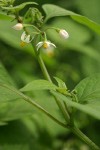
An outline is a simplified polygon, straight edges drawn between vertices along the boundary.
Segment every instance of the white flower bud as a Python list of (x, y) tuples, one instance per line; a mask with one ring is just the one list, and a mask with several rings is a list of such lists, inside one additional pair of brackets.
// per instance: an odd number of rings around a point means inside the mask
[(59, 35), (64, 39), (67, 39), (69, 36), (68, 32), (66, 30), (62, 29), (59, 31)]
[(23, 28), (23, 24), (19, 23), (16, 24), (16, 25), (12, 27), (13, 29), (18, 30), (22, 30)]

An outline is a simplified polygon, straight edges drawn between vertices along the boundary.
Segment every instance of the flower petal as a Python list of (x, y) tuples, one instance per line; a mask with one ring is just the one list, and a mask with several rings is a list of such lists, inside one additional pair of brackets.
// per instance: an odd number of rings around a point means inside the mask
[(24, 40), (26, 43), (30, 43), (31, 42), (30, 39), (30, 35), (27, 35), (26, 39)]
[(26, 35), (25, 31), (24, 31), (21, 36), (21, 40), (24, 41), (25, 41)]
[(42, 48), (43, 42), (39, 42), (36, 46), (37, 46), (37, 52), (41, 46)]
[(50, 43), (50, 46), (52, 46), (56, 48), (56, 45), (52, 43)]
[(39, 42), (36, 46), (38, 47), (40, 44), (43, 44), (43, 42)]

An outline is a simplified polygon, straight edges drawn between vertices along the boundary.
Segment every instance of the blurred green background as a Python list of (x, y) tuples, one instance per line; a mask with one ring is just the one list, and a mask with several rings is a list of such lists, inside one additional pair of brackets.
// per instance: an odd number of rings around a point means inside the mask
[[(55, 17), (57, 18), (50, 19), (45, 26), (46, 27), (52, 26), (66, 29), (70, 36), (68, 40), (64, 40), (59, 37), (57, 33), (52, 30), (48, 30), (48, 39), (52, 42), (56, 44), (55, 55), (52, 57), (42, 54), (45, 63), (50, 74), (52, 78), (56, 76), (62, 79), (67, 85), (71, 91), (79, 81), (84, 78), (94, 73), (100, 72), (100, 36), (95, 33), (88, 28), (74, 21), (69, 17)], [(11, 105), (7, 103), (0, 106), (0, 117), (4, 117), (0, 127), (0, 150), (90, 150), (87, 146), (76, 137), (72, 135), (69, 131), (67, 131), (36, 110), (33, 110), (33, 108), (25, 105), (25, 107), (30, 107), (32, 113), (25, 115), (21, 115), (17, 116), (18, 111), (22, 111), (23, 104), (20, 109), (17, 103)], [(0, 15), (0, 60), (14, 81), (17, 87), (20, 88), (24, 86), (27, 83), (35, 79), (43, 78), (40, 68), (30, 44), (24, 47), (20, 47), (20, 38), (22, 31), (16, 31), (11, 28), (16, 23), (9, 20), (3, 20)], [(35, 1), (40, 4), (38, 7), (42, 12), (45, 15), (41, 7), (44, 4), (49, 3), (57, 5), (85, 16), (100, 24), (100, 0), (56, 0), (58, 1), (50, 0), (43, 0), (45, 1), (38, 0)], [(75, 116), (76, 120), (76, 124), (92, 139), (100, 146), (100, 129), (99, 131), (100, 122), (82, 113), (78, 112)], [(30, 94), (35, 98), (37, 102), (50, 111), (56, 116), (62, 119), (62, 117), (56, 105), (53, 101), (51, 96), (47, 92), (39, 91), (41, 92), (33, 91), (35, 92)], [(26, 1), (24, 0), (16, 1), (15, 3), (16, 5)], [(25, 8), (20, 14), (24, 14), (28, 8)], [(14, 106), (15, 110), (11, 111)], [(20, 120), (15, 120), (20, 118)]]

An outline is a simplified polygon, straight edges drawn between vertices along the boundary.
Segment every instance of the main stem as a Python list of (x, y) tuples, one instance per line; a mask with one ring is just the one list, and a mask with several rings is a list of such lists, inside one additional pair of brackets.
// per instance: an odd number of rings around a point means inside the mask
[(92, 150), (100, 150), (100, 148), (93, 142), (82, 132), (77, 128), (75, 127), (71, 127), (73, 128), (70, 128), (72, 132), (76, 135), (88, 145), (90, 146)]
[[(76, 135), (82, 140), (90, 147), (91, 147), (92, 150), (100, 150), (100, 148), (93, 142), (83, 133), (77, 128), (75, 126), (73, 127), (69, 127), (69, 130), (70, 128), (72, 132)], [(37, 55), (37, 52), (35, 48), (34, 49), (34, 44), (33, 47), (37, 56), (38, 60), (39, 63), (42, 71), (45, 77), (48, 81), (52, 82), (52, 81), (47, 70), (42, 58), (41, 57), (40, 55)], [(64, 116), (66, 121), (68, 121), (68, 117), (66, 111), (64, 110), (62, 105), (59, 100), (55, 97), (56, 102), (58, 106), (62, 112)]]
[[(41, 68), (42, 72), (44, 76), (48, 81), (52, 83), (52, 81), (48, 72), (42, 58), (41, 57), (37, 52), (36, 47), (32, 44), (33, 47), (36, 55)], [(55, 97), (54, 97), (57, 104), (59, 108), (64, 116), (65, 119), (68, 123), (69, 119), (67, 113), (63, 107), (62, 103)]]
[(38, 57), (38, 61), (40, 65), (40, 66), (45, 78), (49, 81), (52, 82), (52, 81), (49, 75), (45, 65), (40, 55)]

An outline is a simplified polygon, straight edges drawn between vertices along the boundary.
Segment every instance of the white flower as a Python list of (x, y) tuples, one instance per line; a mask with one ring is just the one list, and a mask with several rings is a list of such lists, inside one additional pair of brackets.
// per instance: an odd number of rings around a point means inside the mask
[(69, 36), (68, 32), (66, 30), (62, 29), (60, 31), (59, 29), (59, 34), (63, 39), (67, 39)]
[(32, 39), (30, 35), (27, 35), (25, 31), (24, 31), (21, 36), (21, 45), (22, 47), (29, 43), (33, 40), (34, 36)]
[(37, 46), (37, 52), (41, 47), (45, 50), (46, 48), (46, 50), (50, 50), (51, 49), (56, 48), (55, 44), (54, 44), (49, 41), (43, 41), (39, 42), (36, 46)]
[(18, 23), (12, 27), (13, 29), (18, 30), (22, 30), (23, 28), (23, 24), (19, 23)]

